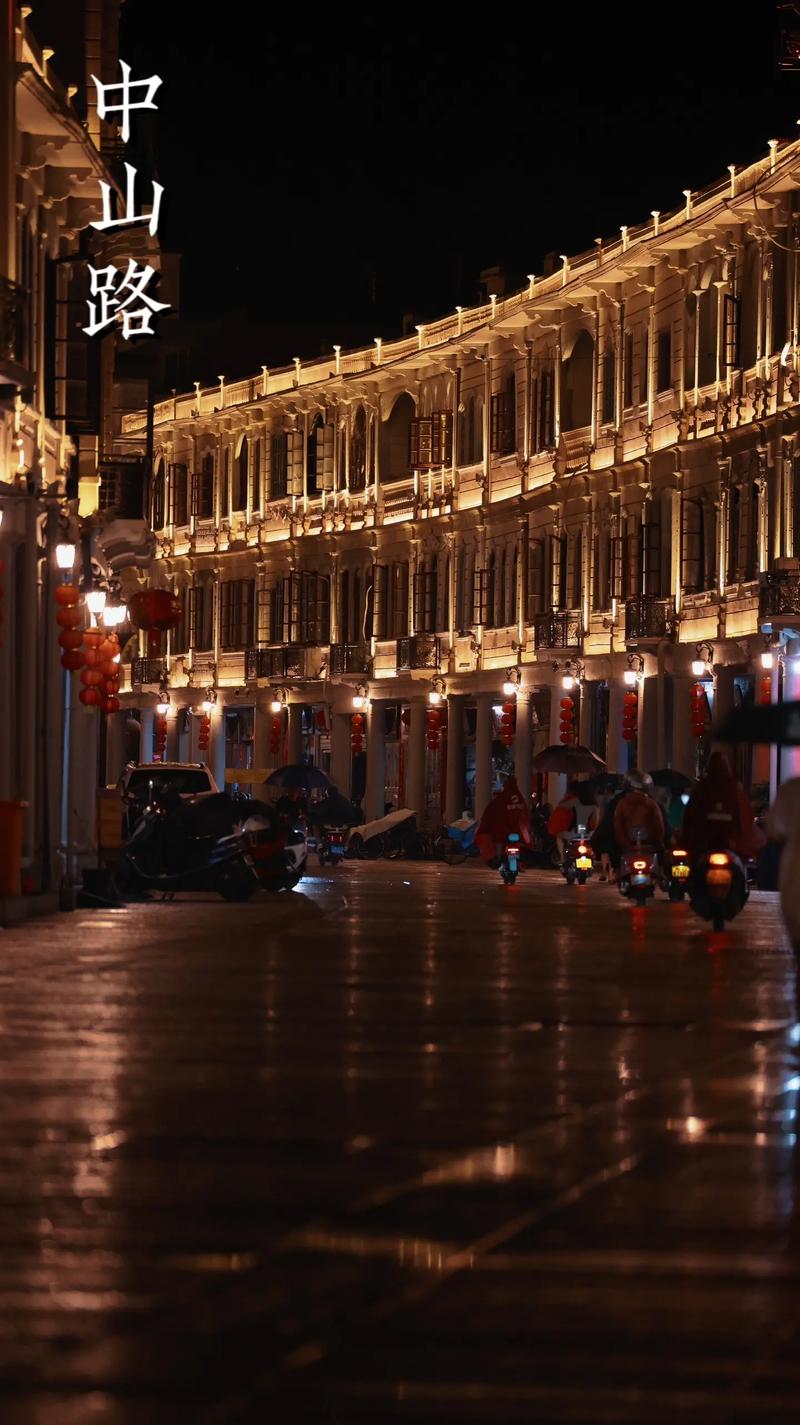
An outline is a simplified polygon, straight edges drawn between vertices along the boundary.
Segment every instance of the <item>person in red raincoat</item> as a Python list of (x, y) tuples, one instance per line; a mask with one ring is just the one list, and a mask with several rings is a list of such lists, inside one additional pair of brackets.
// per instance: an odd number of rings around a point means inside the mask
[(744, 789), (732, 774), (723, 753), (716, 751), (711, 754), (704, 775), (700, 780), (686, 808), (681, 839), (692, 857), (716, 850), (730, 849), (746, 860), (755, 855), (757, 848), (753, 811)]
[(483, 859), (488, 861), (499, 857), (502, 853), (503, 844), (510, 833), (519, 834), (521, 844), (531, 846), (529, 810), (515, 779), (512, 775), (500, 791), (496, 793), (483, 812), (476, 836), (476, 843)]

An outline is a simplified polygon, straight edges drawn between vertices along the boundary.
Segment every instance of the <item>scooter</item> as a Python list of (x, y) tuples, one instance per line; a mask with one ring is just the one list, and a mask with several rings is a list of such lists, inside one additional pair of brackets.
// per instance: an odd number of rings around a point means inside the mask
[(566, 841), (562, 870), (567, 883), (585, 885), (594, 870), (594, 858), (592, 849), (585, 836), (583, 828), (579, 828), (578, 834), (569, 837)]
[(119, 899), (140, 898), (150, 891), (159, 891), (166, 895), (181, 891), (217, 891), (225, 900), (242, 902), (249, 899), (258, 887), (253, 861), (247, 850), (246, 839), (240, 832), (224, 835), (192, 835), (191, 820), (168, 803), (154, 798), (146, 806), (124, 847), (113, 874), (112, 886)]
[(670, 900), (674, 902), (682, 902), (687, 892), (688, 885), (691, 869), (688, 853), (685, 849), (673, 848), (667, 852), (665, 868), (664, 886)]
[(333, 866), (338, 865), (344, 859), (346, 847), (348, 828), (344, 826), (323, 826), (320, 830), (317, 846), (318, 861), (321, 866), (329, 863)]
[(272, 892), (294, 889), (306, 872), (307, 846), (305, 835), (302, 830), (285, 817), (275, 817), (259, 811), (245, 820), (242, 827), (248, 851), (252, 859), (258, 882), (263, 889)]
[(619, 889), (624, 896), (632, 900), (639, 906), (644, 906), (648, 898), (654, 895), (658, 878), (658, 856), (654, 848), (641, 841), (632, 851), (622, 853), (620, 862)]
[(509, 833), (506, 838), (503, 852), (500, 862), (500, 870), (503, 881), (507, 885), (513, 885), (516, 881), (519, 872), (520, 852), (520, 837), (518, 833)]
[(689, 899), (693, 910), (703, 919), (711, 922), (715, 931), (722, 931), (726, 922), (734, 918), (743, 908), (749, 896), (745, 867), (739, 857), (728, 849), (707, 852), (697, 858), (688, 882)]

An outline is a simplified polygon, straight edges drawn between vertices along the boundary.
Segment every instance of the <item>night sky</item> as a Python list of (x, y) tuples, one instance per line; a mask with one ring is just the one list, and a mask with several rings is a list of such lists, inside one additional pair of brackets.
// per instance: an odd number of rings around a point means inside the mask
[[(745, 25), (729, 6), (657, 7), (658, 20), (645, 20), (643, 7), (622, 5), (591, 18), (582, 5), (557, 6), (548, 18), (540, 10), (427, 8), (372, 7), (362, 15), (338, 6), (322, 16), (310, 7), (238, 3), (218, 6), (216, 24), (191, 0), (126, 0), (121, 51), (139, 77), (156, 71), (164, 79), (152, 136), (166, 196), (160, 231), (164, 246), (183, 253), (182, 317), (219, 323), (204, 376), (241, 375), (260, 366), (401, 333), (404, 314), (425, 321), (477, 300), (480, 268), (502, 264), (511, 290), (541, 268), (546, 252), (573, 253), (646, 218), (652, 208), (675, 209), (685, 187), (697, 188), (721, 176), (729, 162), (745, 163), (766, 152), (768, 138), (796, 136), (800, 105), (800, 75), (777, 71), (775, 10), (768, 0), (749, 7)], [(33, 24), (66, 74), (83, 10), (81, 0), (34, 0)]]

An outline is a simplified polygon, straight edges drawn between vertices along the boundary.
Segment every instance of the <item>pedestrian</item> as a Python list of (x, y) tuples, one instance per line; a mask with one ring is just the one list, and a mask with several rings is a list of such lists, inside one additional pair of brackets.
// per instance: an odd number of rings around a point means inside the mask
[(600, 861), (599, 881), (614, 882), (619, 867), (620, 859), (619, 850), (614, 830), (614, 816), (617, 806), (624, 795), (624, 789), (605, 795), (598, 819), (598, 823), (591, 839), (592, 850)]
[(796, 953), (800, 954), (800, 777), (795, 777), (781, 784), (767, 817), (767, 832), (770, 842), (781, 847), (778, 880), (783, 918)]

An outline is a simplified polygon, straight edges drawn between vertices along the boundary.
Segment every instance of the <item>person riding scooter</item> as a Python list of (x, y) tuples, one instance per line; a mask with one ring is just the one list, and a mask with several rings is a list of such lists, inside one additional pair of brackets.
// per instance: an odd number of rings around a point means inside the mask
[(646, 843), (659, 852), (663, 852), (665, 843), (664, 822), (661, 812), (652, 794), (653, 788), (652, 778), (648, 774), (637, 771), (630, 771), (625, 778), (624, 791), (614, 810), (614, 833), (618, 847), (622, 853), (632, 852), (639, 844)]
[(753, 811), (744, 789), (732, 774), (724, 754), (715, 750), (710, 757), (704, 774), (700, 779), (686, 808), (681, 835), (692, 859), (711, 851), (732, 850), (745, 862), (756, 854), (757, 849)]

